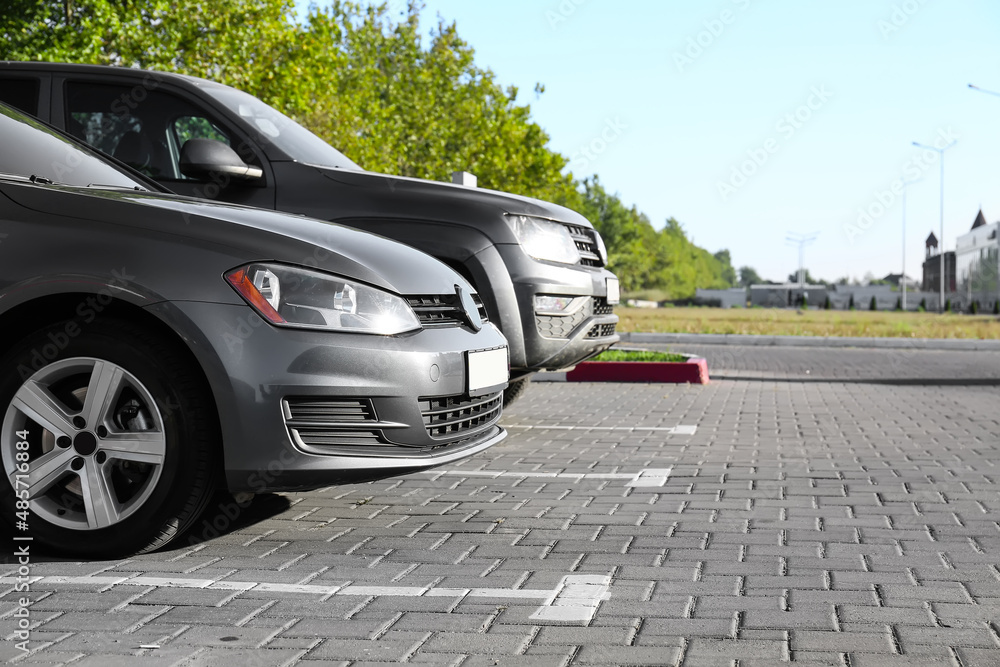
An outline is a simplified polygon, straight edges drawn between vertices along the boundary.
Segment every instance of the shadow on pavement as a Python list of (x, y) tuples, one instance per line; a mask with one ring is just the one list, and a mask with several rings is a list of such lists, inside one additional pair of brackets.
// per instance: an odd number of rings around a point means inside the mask
[[(155, 553), (169, 553), (182, 551), (276, 516), (287, 510), (292, 505), (287, 497), (274, 494), (260, 494), (246, 500), (241, 501), (226, 493), (216, 496), (196, 523), (183, 534)], [(15, 553), (19, 546), (30, 545), (30, 559), (32, 563), (51, 562), (80, 562), (81, 558), (63, 554), (48, 548), (35, 541), (14, 541), (15, 536), (27, 536), (31, 533), (17, 531), (5, 521), (0, 521), (0, 543), (7, 546), (0, 554), (0, 564), (18, 564), (18, 557)]]

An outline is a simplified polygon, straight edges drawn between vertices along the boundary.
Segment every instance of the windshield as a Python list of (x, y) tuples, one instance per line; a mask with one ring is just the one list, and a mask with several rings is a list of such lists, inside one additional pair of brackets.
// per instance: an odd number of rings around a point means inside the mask
[(294, 160), (315, 165), (344, 169), (361, 170), (359, 166), (320, 138), (288, 117), (253, 96), (233, 88), (212, 86), (208, 91), (225, 106), (245, 120), (256, 132), (255, 138), (262, 143), (274, 145)]
[(145, 184), (132, 178), (125, 172), (105, 161), (96, 154), (26, 115), (0, 104), (0, 135), (3, 148), (0, 152), (0, 173), (27, 178), (33, 177), (36, 182), (47, 182), (77, 186), (98, 186), (133, 189), (148, 189)]

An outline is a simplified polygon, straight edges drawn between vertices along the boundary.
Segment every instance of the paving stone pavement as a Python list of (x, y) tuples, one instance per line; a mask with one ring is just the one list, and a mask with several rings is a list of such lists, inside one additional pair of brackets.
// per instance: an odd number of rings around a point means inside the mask
[[(119, 561), (79, 563), (32, 551), (30, 592), (15, 592), (16, 559), (7, 555), (0, 574), (0, 659), (27, 665), (351, 665), (402, 663), (438, 665), (771, 665), (786, 661), (810, 665), (1000, 665), (1000, 383), (988, 382), (998, 354), (961, 352), (969, 383), (933, 384), (947, 366), (934, 351), (913, 352), (905, 366), (852, 349), (811, 357), (809, 378), (800, 377), (802, 358), (793, 350), (767, 349), (775, 375), (715, 379), (709, 386), (538, 383), (504, 415), (509, 440), (470, 460), (428, 473), (307, 493), (260, 496), (248, 507), (208, 516), (191, 538), (165, 551)], [(13, 642), (18, 599), (30, 595), (31, 652), (24, 656)]]

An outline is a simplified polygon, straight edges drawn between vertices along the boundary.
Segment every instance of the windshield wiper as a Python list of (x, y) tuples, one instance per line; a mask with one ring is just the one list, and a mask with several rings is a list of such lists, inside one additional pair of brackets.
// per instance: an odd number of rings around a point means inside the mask
[(91, 183), (86, 186), (89, 188), (98, 188), (116, 190), (136, 191), (149, 192), (149, 190), (138, 185), (134, 186), (119, 185), (111, 184)]

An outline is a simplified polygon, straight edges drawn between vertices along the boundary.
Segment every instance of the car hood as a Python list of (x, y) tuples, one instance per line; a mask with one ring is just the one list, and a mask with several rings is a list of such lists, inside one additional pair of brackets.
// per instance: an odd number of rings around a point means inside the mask
[(326, 177), (343, 185), (374, 191), (384, 200), (413, 203), (417, 211), (422, 209), (421, 203), (426, 202), (433, 211), (432, 219), (467, 223), (477, 217), (468, 217), (475, 212), (481, 215), (487, 211), (497, 214), (527, 215), (540, 217), (589, 228), (594, 227), (585, 217), (569, 208), (534, 198), (492, 190), (414, 178), (381, 174), (373, 172), (314, 166)]
[(461, 276), (438, 260), (408, 246), (373, 234), (302, 216), (152, 192), (56, 186), (2, 186), (0, 191), (22, 206), (47, 214), (121, 226), (120, 233), (134, 233), (139, 237), (150, 232), (179, 237), (181, 242), (227, 248), (237, 262), (271, 260), (319, 268), (402, 294), (453, 294), (456, 284), (467, 285)]

